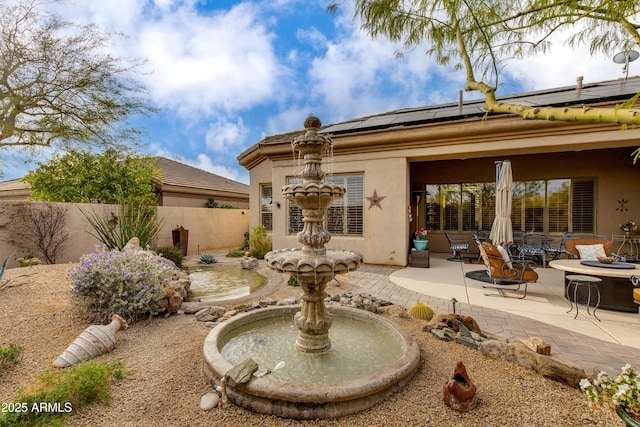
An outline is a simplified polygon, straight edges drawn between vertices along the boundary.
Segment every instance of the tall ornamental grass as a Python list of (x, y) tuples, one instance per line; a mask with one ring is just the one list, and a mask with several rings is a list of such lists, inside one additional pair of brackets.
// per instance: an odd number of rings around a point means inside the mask
[(79, 263), (69, 274), (73, 283), (72, 292), (77, 299), (83, 312), (89, 320), (98, 323), (109, 323), (112, 314), (118, 314), (129, 322), (134, 322), (146, 317), (150, 317), (162, 311), (161, 301), (166, 297), (162, 287), (164, 279), (174, 267), (162, 258), (150, 252), (142, 251), (131, 251), (103, 250), (95, 253), (87, 254), (82, 256)]
[(148, 206), (136, 203), (130, 205), (121, 203), (118, 208), (118, 213), (117, 215), (112, 212), (110, 214), (97, 212), (93, 207), (86, 211), (79, 209), (94, 230), (88, 233), (104, 244), (107, 248), (122, 250), (132, 238), (137, 237), (142, 248), (150, 247), (153, 240), (161, 230), (164, 220), (158, 218), (157, 206)]
[(272, 250), (272, 243), (271, 239), (267, 234), (266, 228), (264, 225), (258, 224), (252, 228), (251, 233), (249, 240), (250, 246), (250, 254), (254, 257), (260, 259), (264, 259), (265, 254)]

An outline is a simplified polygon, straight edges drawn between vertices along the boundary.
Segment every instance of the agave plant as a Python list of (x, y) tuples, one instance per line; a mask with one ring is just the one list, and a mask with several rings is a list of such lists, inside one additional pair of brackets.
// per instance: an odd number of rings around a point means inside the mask
[(5, 259), (0, 270), (0, 290), (1, 290), (7, 286), (11, 280), (12, 280), (19, 277), (25, 277), (30, 275), (28, 274), (24, 274), (17, 276), (12, 279), (3, 279), (4, 274), (6, 270), (8, 263), (15, 253), (15, 251), (14, 251)]
[(206, 264), (211, 264), (216, 262), (216, 261), (213, 255), (209, 254), (202, 254), (200, 258), (200, 262)]

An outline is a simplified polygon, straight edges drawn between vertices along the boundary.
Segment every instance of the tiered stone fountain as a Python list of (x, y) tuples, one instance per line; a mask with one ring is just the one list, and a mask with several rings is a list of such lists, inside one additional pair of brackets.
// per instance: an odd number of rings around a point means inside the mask
[[(327, 311), (325, 304), (327, 283), (338, 274), (356, 270), (363, 262), (362, 254), (345, 250), (331, 250), (324, 248), (332, 236), (324, 227), (324, 218), (328, 208), (334, 199), (345, 196), (345, 189), (339, 186), (326, 184), (321, 166), (323, 155), (332, 148), (332, 139), (317, 132), (321, 126), (319, 118), (309, 116), (305, 122), (306, 134), (293, 140), (292, 147), (304, 157), (304, 167), (302, 173), (303, 183), (284, 186), (281, 194), (301, 207), (305, 225), (297, 237), (303, 248), (276, 250), (265, 255), (268, 266), (280, 272), (294, 275), (302, 285), (301, 306), (275, 307), (257, 310), (236, 317), (216, 327), (206, 338), (204, 348), (204, 375), (214, 384), (219, 384), (225, 375), (240, 360), (230, 361), (223, 354), (223, 349), (239, 335), (259, 329), (264, 322), (276, 321), (292, 316), (298, 331), (294, 346), (297, 351), (294, 359), (303, 358), (301, 378), (281, 380), (276, 373), (262, 378), (252, 377), (250, 381), (226, 389), (229, 400), (236, 404), (259, 412), (300, 419), (334, 418), (366, 409), (403, 387), (419, 366), (419, 349), (412, 337), (394, 323), (380, 316), (361, 310), (336, 306)], [(323, 371), (334, 353), (347, 352), (352, 358), (351, 366), (333, 366), (326, 370), (341, 369), (345, 374), (335, 381), (313, 380), (313, 375), (323, 376)], [(388, 358), (389, 348), (398, 347), (397, 355), (380, 367), (366, 361), (363, 372), (353, 378), (343, 381), (367, 352), (370, 361)], [(329, 332), (332, 325), (332, 317), (347, 324), (347, 343), (333, 348)], [(236, 344), (241, 355), (236, 354), (235, 358), (255, 358), (271, 352), (287, 354), (286, 349), (260, 347), (254, 350), (247, 344)], [(358, 338), (363, 338), (382, 333), (383, 341), (372, 346), (358, 343)], [(257, 340), (262, 344), (274, 341), (261, 330), (249, 342)], [(370, 335), (361, 331), (372, 329), (377, 331)], [(265, 371), (274, 365), (261, 367)]]

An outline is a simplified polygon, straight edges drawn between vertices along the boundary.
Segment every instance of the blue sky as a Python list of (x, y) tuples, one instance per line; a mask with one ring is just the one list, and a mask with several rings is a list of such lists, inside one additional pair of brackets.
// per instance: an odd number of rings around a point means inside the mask
[[(399, 47), (380, 39), (374, 40), (360, 30), (347, 0), (335, 16), (325, 11), (331, 0), (200, 1), (193, 0), (70, 0), (50, 6), (66, 19), (94, 22), (106, 30), (126, 34), (126, 39), (114, 39), (114, 54), (135, 56), (147, 60), (141, 80), (148, 89), (150, 100), (162, 110), (149, 118), (135, 119), (134, 123), (147, 131), (141, 153), (164, 156), (245, 183), (249, 183), (248, 172), (237, 164), (236, 156), (265, 136), (301, 128), (305, 117), (312, 113), (327, 124), (394, 109), (458, 101), (458, 91), (464, 87), (464, 74), (437, 65), (424, 53), (429, 47), (417, 47), (400, 59), (394, 56)], [(621, 66), (604, 57), (590, 58), (586, 51), (573, 51), (559, 43), (549, 54), (507, 64), (501, 76), (501, 94), (575, 84), (576, 76), (584, 76), (584, 83), (622, 78)], [(15, 160), (10, 160), (3, 179), (19, 178), (35, 165)], [(44, 151), (37, 156), (41, 160), (51, 154)], [(479, 96), (465, 93), (468, 100)], [(637, 64), (632, 63), (630, 76)]]

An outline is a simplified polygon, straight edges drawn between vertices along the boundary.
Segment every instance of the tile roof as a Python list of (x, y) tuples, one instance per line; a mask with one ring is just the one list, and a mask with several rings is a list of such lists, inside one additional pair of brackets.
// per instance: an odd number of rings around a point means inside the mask
[(19, 179), (12, 179), (14, 180), (9, 180), (1, 182), (0, 183), (0, 191), (6, 191), (25, 190), (29, 189), (29, 184)]
[(156, 162), (162, 173), (161, 183), (164, 185), (171, 185), (189, 188), (196, 188), (210, 190), (215, 190), (249, 195), (249, 186), (245, 184), (205, 171), (179, 162), (162, 157), (157, 157)]

